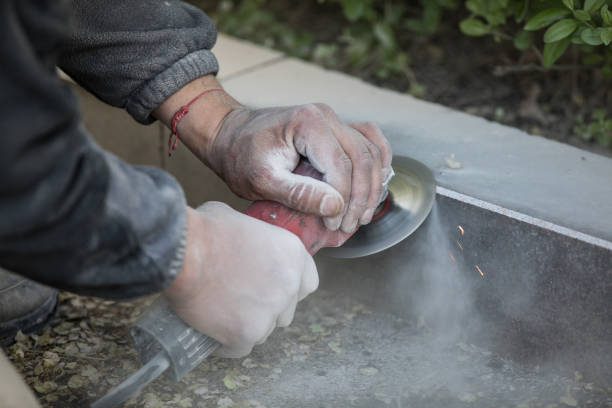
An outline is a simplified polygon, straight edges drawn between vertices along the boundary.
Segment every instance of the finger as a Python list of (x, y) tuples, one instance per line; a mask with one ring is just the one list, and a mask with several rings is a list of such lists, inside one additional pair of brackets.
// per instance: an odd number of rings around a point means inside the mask
[(343, 209), (334, 216), (325, 216), (324, 221), (327, 228), (333, 230), (337, 230), (341, 224), (344, 213), (350, 201), (352, 184), (352, 166), (351, 159), (346, 153), (330, 128), (328, 121), (321, 111), (315, 105), (304, 105), (295, 115), (300, 117), (296, 122), (297, 124), (293, 130), (293, 142), (296, 149), (301, 155), (307, 157), (314, 168), (323, 174), (323, 181), (329, 184), (339, 193), (343, 200)]
[(310, 254), (306, 253), (304, 261), (304, 266), (301, 278), (301, 282), (297, 297), (298, 301), (302, 300), (307, 296), (312, 293), (318, 288), (319, 282), (319, 278), (315, 262)]
[(217, 349), (214, 353), (216, 356), (224, 358), (239, 358), (244, 357), (250, 354), (254, 345), (242, 345), (233, 347), (227, 346), (223, 346)]
[(329, 184), (311, 177), (303, 176), (295, 174), (285, 169), (273, 172), (266, 187), (266, 197), (274, 201), (280, 202), (286, 206), (308, 214), (313, 214), (325, 217), (332, 217), (342, 212), (344, 205), (344, 201), (340, 193)]
[(285, 310), (281, 313), (277, 319), (276, 323), (277, 327), (286, 327), (290, 325), (293, 320), (296, 308), (298, 301), (298, 296), (296, 295), (290, 300), (289, 304)]
[(367, 209), (367, 205), (371, 190), (373, 159), (369, 149), (366, 143), (367, 139), (357, 131), (349, 126), (343, 125), (332, 109), (325, 105), (321, 105), (317, 104), (327, 119), (328, 123), (343, 149), (351, 160), (352, 166), (351, 196), (341, 225), (341, 230), (347, 233), (353, 232), (356, 228), (359, 220)]
[(276, 328), (277, 326), (277, 324), (272, 324), (264, 335), (264, 336), (259, 339), (256, 343), (256, 345), (259, 345), (265, 343), (270, 335), (271, 335)]
[(369, 122), (356, 122), (349, 125), (358, 131), (377, 147), (381, 155), (382, 167), (383, 174), (381, 179), (386, 180), (391, 171), (392, 155), (392, 149), (390, 144), (378, 126)]
[(368, 140), (366, 140), (366, 144), (373, 159), (373, 164), (371, 174), (371, 185), (370, 194), (366, 205), (366, 209), (359, 220), (359, 225), (367, 225), (372, 219), (376, 209), (378, 207), (383, 188), (382, 183), (383, 185), (382, 173), (383, 175), (382, 166), (381, 153), (375, 145)]

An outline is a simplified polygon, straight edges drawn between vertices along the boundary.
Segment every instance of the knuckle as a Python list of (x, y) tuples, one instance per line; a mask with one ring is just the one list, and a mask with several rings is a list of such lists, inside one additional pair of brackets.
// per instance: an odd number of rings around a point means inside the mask
[(349, 156), (343, 153), (340, 157), (338, 161), (338, 166), (343, 173), (346, 174), (350, 175), (352, 174), (353, 164)]
[(333, 110), (329, 105), (322, 103), (316, 103), (314, 104), (313, 104), (316, 108), (322, 112), (327, 116), (328, 115), (334, 115), (334, 111)]
[(296, 110), (296, 116), (305, 121), (321, 120), (321, 112), (317, 105), (318, 104), (306, 104), (304, 105), (300, 105)]
[(382, 135), (382, 132), (379, 126), (373, 122), (365, 122), (364, 121), (363, 126), (366, 130), (366, 131), (377, 134)]
[(359, 163), (361, 166), (369, 171), (371, 171), (372, 167), (373, 167), (374, 161), (372, 154), (370, 150), (366, 144), (363, 144), (362, 148), (359, 151), (358, 157), (359, 161)]
[(300, 280), (296, 272), (293, 273), (289, 273), (284, 280), (283, 289), (284, 298), (281, 303), (285, 303), (285, 301), (291, 298), (296, 295), (299, 291), (300, 287)]
[(375, 144), (368, 141), (367, 143), (369, 148), (370, 153), (372, 156), (374, 161), (378, 163), (382, 163), (382, 154), (378, 147)]
[(356, 212), (360, 214), (366, 210), (368, 202), (368, 196), (364, 194), (361, 195), (351, 202), (350, 208), (351, 212)]
[(267, 332), (267, 327), (263, 324), (261, 324), (261, 319), (254, 318), (256, 319), (250, 319), (243, 322), (239, 335), (242, 340), (241, 343), (247, 345), (251, 347), (259, 341)]
[(312, 279), (310, 279), (304, 289), (305, 289), (306, 293), (310, 294), (314, 292), (318, 289), (319, 283), (319, 278), (318, 273), (314, 272)]

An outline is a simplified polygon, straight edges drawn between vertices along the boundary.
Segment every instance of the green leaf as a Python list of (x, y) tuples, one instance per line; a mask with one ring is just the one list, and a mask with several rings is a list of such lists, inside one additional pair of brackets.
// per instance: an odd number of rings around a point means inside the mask
[(595, 46), (598, 45), (602, 44), (603, 41), (600, 34), (600, 29), (595, 29), (587, 28), (581, 32), (581, 38), (586, 44)]
[(609, 28), (600, 28), (600, 38), (603, 43), (607, 46), (612, 42), (612, 27), (607, 27)]
[(488, 23), (493, 26), (496, 26), (500, 25), (505, 24), (506, 20), (506, 16), (502, 10), (495, 10), (497, 11), (492, 11), (488, 13), (484, 16)]
[(585, 65), (589, 65), (589, 66), (601, 64), (604, 60), (604, 58), (602, 55), (593, 53), (594, 54), (588, 54), (582, 57), (582, 63)]
[(513, 39), (514, 46), (518, 49), (522, 51), (523, 51), (530, 47), (530, 46), (532, 42), (532, 38), (531, 34), (527, 31), (522, 30), (518, 32), (517, 32)]
[(562, 2), (568, 9), (573, 10), (574, 8), (574, 1), (572, 0), (562, 0)]
[(581, 22), (585, 22), (589, 21), (591, 17), (590, 17), (589, 13), (583, 10), (575, 10), (574, 13), (575, 18), (581, 21)]
[(554, 22), (560, 19), (569, 15), (570, 11), (564, 8), (552, 8), (541, 11), (527, 21), (524, 28), (525, 30), (532, 31), (545, 27)]
[(230, 390), (234, 390), (238, 388), (238, 386), (232, 377), (231, 374), (227, 374), (222, 380), (226, 388)]
[(567, 49), (570, 43), (570, 39), (571, 38), (567, 37), (559, 41), (545, 44), (543, 50), (543, 65), (547, 67), (551, 67), (564, 53)]
[(529, 9), (529, 4), (530, 0), (523, 0), (523, 1), (519, 3), (517, 2), (516, 4), (514, 16), (515, 16), (515, 21), (518, 23), (522, 22), (525, 18)]
[(554, 24), (548, 28), (544, 34), (544, 43), (551, 43), (556, 42), (569, 36), (575, 31), (578, 26), (578, 22), (573, 19), (562, 19)]
[(368, 1), (360, 0), (341, 0), (341, 2), (344, 14), (347, 19), (352, 22), (356, 21), (364, 15), (366, 11), (366, 7), (369, 6)]
[(373, 29), (373, 33), (383, 47), (388, 50), (391, 50), (395, 48), (395, 39), (394, 34), (391, 28), (388, 24), (382, 23), (378, 22), (380, 23), (376, 23)]
[(481, 0), (467, 0), (465, 4), (466, 8), (471, 12), (475, 14), (480, 15), (484, 14), (486, 11), (485, 6)]
[(473, 18), (468, 18), (461, 21), (459, 25), (460, 29), (464, 34), (472, 36), (480, 36), (488, 34), (490, 30), (488, 26), (480, 20)]
[(592, 13), (599, 9), (606, 1), (607, 0), (585, 0), (583, 10), (589, 13)]
[(606, 3), (601, 9), (601, 16), (603, 21), (605, 25), (610, 26), (612, 26), (612, 12), (609, 11), (608, 6)]

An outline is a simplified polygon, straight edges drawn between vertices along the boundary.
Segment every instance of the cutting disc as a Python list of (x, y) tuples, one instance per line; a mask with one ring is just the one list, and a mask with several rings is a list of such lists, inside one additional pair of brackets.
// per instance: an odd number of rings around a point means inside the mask
[(357, 258), (380, 252), (398, 243), (410, 235), (424, 222), (431, 210), (435, 199), (436, 186), (434, 177), (428, 167), (416, 160), (402, 156), (394, 156), (392, 162), (395, 175), (389, 182), (387, 187), (389, 195), (387, 201), (382, 203), (379, 209), (379, 213), (370, 224), (360, 227), (358, 231), (340, 247), (326, 248), (319, 252), (323, 255), (336, 258)]

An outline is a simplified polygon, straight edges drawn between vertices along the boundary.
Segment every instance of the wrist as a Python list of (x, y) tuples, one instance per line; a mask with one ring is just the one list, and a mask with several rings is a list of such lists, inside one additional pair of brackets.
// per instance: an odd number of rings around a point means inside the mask
[(224, 91), (214, 75), (206, 75), (187, 84), (161, 104), (153, 113), (158, 119), (173, 131), (173, 118), (180, 109), (189, 104), (188, 111), (181, 119), (175, 122), (177, 136), (194, 154), (204, 162), (208, 162), (209, 152), (217, 134), (220, 126), (226, 116), (235, 109), (243, 107), (240, 103)]

